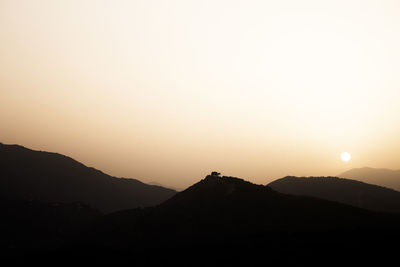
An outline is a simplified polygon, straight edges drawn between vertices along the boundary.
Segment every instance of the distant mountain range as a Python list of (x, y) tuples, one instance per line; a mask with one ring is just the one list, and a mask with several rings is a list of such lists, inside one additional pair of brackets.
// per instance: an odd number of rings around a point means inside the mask
[(372, 184), (376, 184), (382, 186), (394, 189), (400, 192), (400, 170), (393, 170), (381, 168), (375, 168), (366, 167), (362, 168), (355, 168), (340, 174), (337, 176), (340, 177), (358, 180), (364, 182)]
[(287, 177), (277, 180), (266, 186), (251, 183), (239, 178), (222, 176), (215, 172), (181, 192), (158, 186), (145, 184), (137, 180), (112, 177), (60, 154), (30, 150), (21, 146), (0, 144), (0, 208), (2, 219), (0, 223), (0, 253), (4, 253), (15, 262), (26, 259), (30, 265), (34, 254), (40, 264), (44, 261), (69, 263), (84, 262), (89, 264), (104, 263), (112, 265), (129, 263), (143, 265), (154, 263), (159, 266), (179, 263), (186, 266), (230, 265), (253, 266), (261, 261), (276, 266), (306, 266), (311, 261), (318, 266), (371, 264), (384, 265), (384, 260), (396, 257), (400, 235), (399, 191), (352, 180), (333, 177), (305, 178)]
[[(165, 187), (167, 186), (164, 186), (164, 185), (160, 183), (155, 181), (148, 182), (149, 185), (154, 185), (158, 186)], [(181, 188), (173, 187), (167, 187), (169, 188), (174, 190), (178, 192), (182, 191), (182, 190)]]
[(391, 189), (354, 180), (334, 177), (295, 177), (290, 176), (276, 180), (267, 185), (279, 192), (287, 194), (295, 195), (310, 196), (333, 201), (339, 202), (366, 209), (377, 211), (400, 213), (400, 192)]
[(24, 200), (36, 200), (46, 202), (57, 202), (68, 203), (80, 201), (89, 205), (105, 213), (109, 213), (119, 210), (150, 206), (159, 204), (176, 194), (175, 190), (170, 189), (159, 186), (145, 184), (135, 179), (128, 179), (112, 177), (98, 170), (86, 166), (66, 156), (59, 154), (32, 150), (16, 145), (6, 145), (0, 143), (0, 197)]

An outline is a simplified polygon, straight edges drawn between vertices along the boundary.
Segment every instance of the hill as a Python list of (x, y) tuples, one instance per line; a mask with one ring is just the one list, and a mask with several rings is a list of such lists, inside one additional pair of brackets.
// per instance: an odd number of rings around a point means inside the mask
[(340, 177), (358, 180), (364, 182), (372, 184), (376, 184), (382, 186), (394, 189), (400, 192), (400, 170), (393, 170), (381, 168), (375, 168), (366, 167), (362, 168), (355, 168), (347, 171), (338, 175)]
[(5, 145), (0, 143), (0, 197), (7, 198), (14, 198), (23, 200), (34, 199), (45, 202), (56, 202), (69, 203), (79, 201), (87, 204), (103, 212), (108, 213), (119, 210), (156, 205), (173, 196), (177, 191), (159, 186), (149, 185), (141, 182), (135, 179), (128, 179), (112, 177), (98, 170), (86, 166), (69, 157), (59, 154), (32, 150), (16, 145)]
[(218, 258), (225, 264), (246, 264), (254, 263), (262, 258), (270, 263), (275, 262), (281, 263), (293, 260), (292, 264), (297, 264), (302, 259), (309, 258), (311, 250), (313, 260), (328, 257), (336, 258), (351, 255), (359, 261), (357, 254), (385, 247), (390, 251), (390, 244), (399, 238), (398, 231), (399, 216), (377, 213), (330, 201), (315, 198), (283, 194), (275, 191), (268, 186), (256, 185), (238, 178), (211, 175), (155, 207), (122, 211), (107, 215), (100, 222), (93, 226), (92, 230), (80, 244), (86, 248), (96, 246), (95, 252), (105, 251), (105, 255), (114, 250), (127, 252), (127, 255), (145, 255), (145, 260), (159, 260), (164, 262), (170, 259), (182, 259), (185, 263), (209, 264), (211, 259)]
[(335, 201), (362, 208), (376, 211), (400, 213), (400, 192), (394, 190), (379, 186), (348, 179), (333, 177), (289, 177), (291, 176), (272, 181), (268, 186), (279, 192), (287, 194), (309, 196)]

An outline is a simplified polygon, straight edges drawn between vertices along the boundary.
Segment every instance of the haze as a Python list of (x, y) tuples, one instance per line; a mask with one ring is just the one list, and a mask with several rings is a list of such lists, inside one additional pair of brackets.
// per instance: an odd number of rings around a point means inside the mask
[[(0, 142), (20, 144), (31, 148), (62, 153), (112, 175), (137, 178), (143, 181), (156, 181), (167, 186), (186, 187), (213, 170), (262, 183), (287, 175), (335, 175), (350, 168), (367, 166), (398, 169), (400, 164), (400, 49), (400, 3), (396, 1), (216, 1), (98, 1), (55, 1), (34, 1), (0, 0)], [(339, 159), (342, 151), (350, 151), (352, 158), (348, 163)]]

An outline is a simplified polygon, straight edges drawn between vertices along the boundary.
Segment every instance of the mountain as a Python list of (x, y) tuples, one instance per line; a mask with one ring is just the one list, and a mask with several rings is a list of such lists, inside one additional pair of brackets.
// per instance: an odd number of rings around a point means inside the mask
[(335, 201), (362, 208), (376, 211), (400, 213), (400, 192), (391, 189), (354, 180), (334, 177), (293, 177), (289, 176), (274, 181), (267, 185), (279, 192), (287, 194), (309, 196)]
[(68, 203), (80, 201), (89, 205), (105, 213), (109, 213), (119, 210), (156, 205), (166, 200), (174, 195), (176, 191), (159, 186), (148, 185), (135, 179), (128, 179), (112, 177), (98, 170), (86, 166), (66, 156), (59, 154), (32, 150), (16, 145), (6, 145), (0, 143), (0, 197), (7, 198), (15, 198), (23, 200), (34, 199), (45, 202), (57, 202)]
[(269, 263), (291, 261), (296, 265), (300, 259), (327, 259), (333, 260), (350, 255), (359, 262), (358, 256), (371, 250), (376, 252), (383, 247), (388, 254), (392, 249), (391, 244), (400, 237), (398, 227), (400, 216), (369, 211), (343, 204), (316, 198), (283, 194), (272, 189), (268, 186), (256, 185), (238, 178), (210, 175), (156, 207), (120, 211), (106, 216), (92, 227), (90, 232), (79, 243), (86, 248), (96, 246), (95, 254), (104, 251), (105, 255), (113, 250), (125, 251), (130, 258), (145, 255), (145, 261), (156, 260), (163, 262), (181, 259), (188, 265), (217, 263), (215, 257), (225, 264), (254, 263), (261, 259)]
[(378, 185), (394, 189), (400, 192), (400, 170), (394, 170), (379, 168), (373, 168), (366, 167), (362, 168), (355, 168), (345, 172), (338, 175), (340, 177), (358, 180), (364, 182)]

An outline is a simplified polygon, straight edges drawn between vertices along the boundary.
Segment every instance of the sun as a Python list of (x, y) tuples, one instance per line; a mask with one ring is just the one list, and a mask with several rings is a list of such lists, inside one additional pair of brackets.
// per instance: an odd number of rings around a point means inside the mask
[(342, 154), (341, 152), (341, 157), (342, 161), (347, 162), (351, 159), (351, 154), (348, 152), (343, 152)]

